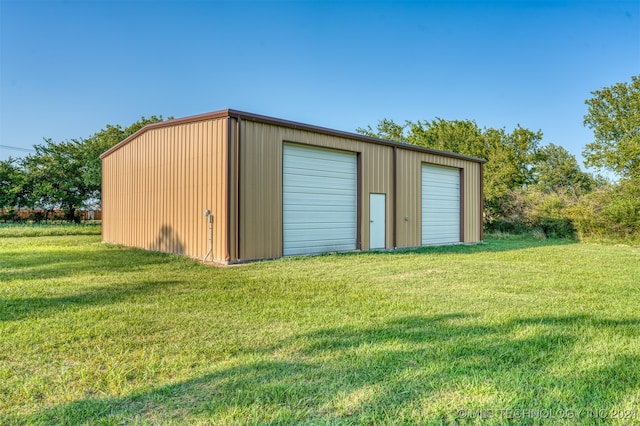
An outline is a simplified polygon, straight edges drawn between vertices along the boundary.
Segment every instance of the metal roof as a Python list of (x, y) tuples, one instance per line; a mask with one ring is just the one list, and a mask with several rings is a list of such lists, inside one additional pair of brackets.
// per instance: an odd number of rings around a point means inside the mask
[(391, 141), (353, 133), (307, 124), (266, 116), (230, 109), (226, 109), (213, 112), (207, 113), (150, 124), (144, 127), (103, 153), (100, 158), (104, 158), (149, 130), (206, 120), (225, 118), (232, 118), (269, 124), (293, 129), (297, 129), (376, 144), (385, 145), (415, 151), (482, 163), (486, 163), (485, 159), (478, 158), (450, 152), (433, 149), (405, 143)]

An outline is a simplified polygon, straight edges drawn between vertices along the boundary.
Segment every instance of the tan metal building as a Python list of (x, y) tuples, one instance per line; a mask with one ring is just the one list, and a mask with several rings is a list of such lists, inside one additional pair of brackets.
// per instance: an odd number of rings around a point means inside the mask
[[(432, 244), (469, 243), (482, 241), (482, 181), (484, 160), (229, 109), (148, 125), (103, 154), (102, 241), (155, 250), (228, 263), (334, 251), (405, 248)], [(213, 221), (211, 228), (204, 210), (209, 210)]]

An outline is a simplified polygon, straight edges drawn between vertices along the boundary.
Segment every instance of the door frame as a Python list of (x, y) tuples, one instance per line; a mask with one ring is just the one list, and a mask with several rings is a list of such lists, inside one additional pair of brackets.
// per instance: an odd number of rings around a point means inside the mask
[[(386, 249), (386, 193), (375, 193), (371, 192), (369, 198), (369, 249)], [(373, 239), (374, 231), (374, 219), (378, 220), (378, 216), (381, 212), (382, 217), (381, 224), (377, 223), (375, 229), (378, 233), (382, 232), (382, 246), (373, 247), (374, 237)], [(373, 208), (374, 203), (374, 199), (382, 200), (383, 205), (381, 210), (376, 209), (375, 212)], [(376, 213), (374, 217), (374, 213)]]

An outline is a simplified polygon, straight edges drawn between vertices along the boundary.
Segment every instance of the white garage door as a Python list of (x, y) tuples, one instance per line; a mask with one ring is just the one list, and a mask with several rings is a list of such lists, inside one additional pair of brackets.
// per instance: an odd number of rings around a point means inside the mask
[(356, 154), (291, 144), (285, 144), (283, 159), (283, 255), (313, 254), (332, 251), (347, 251), (356, 249), (357, 182), (356, 173)]
[(422, 245), (453, 243), (460, 241), (460, 170), (456, 168), (428, 165), (422, 165)]

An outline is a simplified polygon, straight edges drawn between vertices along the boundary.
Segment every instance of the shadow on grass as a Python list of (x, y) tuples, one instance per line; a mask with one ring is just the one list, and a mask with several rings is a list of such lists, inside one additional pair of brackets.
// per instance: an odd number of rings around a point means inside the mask
[(187, 258), (174, 256), (164, 253), (146, 251), (141, 249), (105, 245), (99, 250), (71, 251), (67, 248), (52, 247), (42, 251), (35, 252), (33, 256), (24, 256), (24, 252), (16, 252), (6, 251), (0, 255), (0, 263), (5, 269), (0, 271), (0, 282), (4, 281), (19, 280), (23, 281), (60, 278), (82, 274), (101, 275), (137, 271), (151, 265), (163, 264), (169, 261)]
[[(573, 371), (566, 371), (566, 361), (575, 355), (576, 343), (590, 331), (603, 331), (611, 335), (638, 335), (639, 320), (619, 321), (580, 316), (522, 318), (496, 325), (486, 324), (469, 315), (445, 315), (430, 317), (405, 317), (367, 327), (338, 327), (299, 335), (263, 351), (239, 354), (234, 365), (195, 379), (159, 387), (123, 398), (87, 399), (61, 405), (29, 416), (11, 419), (23, 423), (54, 423), (58, 424), (209, 421), (224, 423), (268, 422), (291, 423), (300, 422), (341, 423), (454, 423), (457, 409), (612, 409), (640, 389), (640, 357), (626, 354), (613, 354), (603, 363)], [(505, 423), (506, 419), (496, 418), (494, 422)]]
[(42, 317), (60, 313), (70, 309), (86, 306), (101, 306), (116, 303), (134, 296), (152, 294), (159, 291), (163, 287), (176, 285), (181, 283), (174, 281), (160, 281), (155, 279), (134, 284), (125, 284), (105, 286), (91, 289), (83, 292), (65, 296), (39, 297), (0, 299), (0, 322), (20, 320), (31, 317)]

